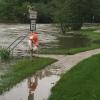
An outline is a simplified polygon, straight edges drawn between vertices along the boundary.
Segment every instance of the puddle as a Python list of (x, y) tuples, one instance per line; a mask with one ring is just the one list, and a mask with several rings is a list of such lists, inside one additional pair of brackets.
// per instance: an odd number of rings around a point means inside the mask
[(22, 82), (10, 90), (11, 91), (6, 92), (0, 96), (0, 100), (47, 100), (51, 93), (50, 91), (51, 89), (56, 83), (60, 78), (61, 77), (57, 75), (53, 75), (52, 72), (46, 71), (47, 70), (43, 70), (41, 71), (40, 71), (31, 77), (30, 77), (26, 79)]
[(6, 73), (10, 70), (10, 66), (12, 63), (8, 61), (9, 62), (6, 62), (0, 61), (0, 76)]
[(62, 48), (69, 48), (67, 49), (74, 48), (82, 47), (89, 46), (91, 44), (91, 40), (85, 35), (78, 34), (74, 35), (66, 36), (62, 37), (58, 37), (59, 43), (58, 41), (58, 46)]

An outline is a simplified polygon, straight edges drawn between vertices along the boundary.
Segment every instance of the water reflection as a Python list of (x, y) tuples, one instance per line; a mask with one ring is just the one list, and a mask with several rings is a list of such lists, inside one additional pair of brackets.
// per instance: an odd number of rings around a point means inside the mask
[(28, 78), (28, 85), (29, 91), (28, 100), (34, 100), (34, 93), (38, 84), (38, 80), (37, 75), (35, 76), (31, 78), (32, 77)]
[(50, 91), (51, 89), (56, 83), (60, 78), (60, 76), (55, 75), (49, 70), (43, 70), (39, 71), (35, 74), (22, 82), (13, 88), (9, 91), (1, 95), (0, 96), (0, 100), (47, 100), (51, 93)]

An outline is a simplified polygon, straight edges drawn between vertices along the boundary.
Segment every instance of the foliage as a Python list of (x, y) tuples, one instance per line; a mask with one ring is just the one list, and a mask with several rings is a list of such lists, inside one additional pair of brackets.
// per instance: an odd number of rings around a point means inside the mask
[[(46, 3), (47, 5), (48, 0), (42, 0), (44, 1), (38, 0), (26, 0), (28, 1), (24, 0), (10, 0), (10, 3), (9, 0), (1, 0), (0, 3), (0, 21), (5, 21), (10, 22), (8, 21), (17, 22), (25, 22), (23, 23), (28, 22), (29, 22), (28, 13), (28, 5), (35, 6), (36, 9), (39, 10), (40, 13), (41, 11), (42, 10), (42, 12), (44, 12), (40, 14), (39, 13), (39, 17), (40, 15), (44, 15), (43, 13), (44, 13), (45, 11), (46, 13), (45, 9)], [(40, 8), (43, 7), (43, 11), (42, 9), (40, 9), (38, 8)], [(47, 16), (49, 15), (45, 15), (46, 16)]]
[(51, 22), (53, 19), (55, 23), (59, 23), (59, 25), (62, 31), (62, 33), (65, 33), (67, 29), (68, 30), (73, 29), (71, 30), (76, 30), (80, 29), (83, 23), (86, 22), (100, 22), (100, 0), (67, 0), (34, 0), (10, 0), (10, 3), (9, 0), (0, 0), (0, 21), (5, 21), (22, 22), (29, 22), (28, 13), (28, 7), (26, 6), (30, 5), (35, 7), (35, 11), (36, 9), (38, 12), (38, 22)]
[(10, 51), (8, 49), (2, 48), (0, 51), (0, 56), (1, 60), (9, 60), (10, 58)]
[(90, 5), (90, 0), (80, 0), (82, 1), (78, 0), (65, 0), (67, 1), (63, 0), (64, 3), (63, 4), (61, 0), (57, 0), (59, 1), (55, 3), (56, 7), (54, 11), (55, 11), (54, 16), (55, 21), (56, 21), (61, 24), (61, 28), (64, 27), (66, 27), (64, 28), (66, 31), (66, 28), (69, 29), (76, 30), (80, 29), (82, 25), (85, 20), (86, 16), (89, 16), (90, 11), (89, 13), (88, 10), (89, 12), (91, 8), (89, 7)]

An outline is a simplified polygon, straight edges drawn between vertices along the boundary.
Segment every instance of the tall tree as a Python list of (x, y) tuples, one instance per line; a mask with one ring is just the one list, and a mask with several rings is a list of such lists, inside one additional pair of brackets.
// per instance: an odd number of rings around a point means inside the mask
[(91, 9), (90, 10), (91, 5), (90, 4), (91, 0), (62, 0), (64, 1), (60, 0), (57, 1), (55, 0), (55, 4), (56, 6), (54, 11), (55, 11), (54, 15), (54, 19), (61, 24), (61, 26), (63, 30), (64, 33), (66, 31), (66, 27), (68, 29), (72, 28), (70, 29), (76, 30), (80, 29), (87, 16), (91, 15), (89, 13)]

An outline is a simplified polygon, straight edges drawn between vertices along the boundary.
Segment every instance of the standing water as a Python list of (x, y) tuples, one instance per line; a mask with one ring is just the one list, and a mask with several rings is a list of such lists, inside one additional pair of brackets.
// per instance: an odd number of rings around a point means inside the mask
[(51, 93), (50, 91), (51, 89), (56, 83), (60, 78), (60, 76), (54, 75), (52, 74), (54, 73), (44, 70), (37, 72), (36, 74), (31, 77), (30, 77), (26, 79), (22, 82), (16, 86), (11, 89), (10, 91), (6, 92), (0, 96), (0, 100), (47, 100)]
[[(28, 24), (0, 24), (0, 47), (7, 47), (16, 39), (21, 36), (29, 35), (27, 34), (30, 32), (29, 28), (30, 30), (30, 25)], [(51, 26), (53, 25), (45, 24), (37, 24), (37, 31), (39, 34), (39, 40), (40, 44), (44, 44), (41, 46), (40, 45), (40, 49), (41, 47), (43, 48), (45, 47), (47, 43), (53, 42), (56, 41), (56, 37), (51, 34), (49, 34), (50, 33), (52, 33), (50, 32), (56, 29)], [(26, 52), (29, 48), (28, 47), (28, 37), (26, 37), (14, 50), (15, 55), (19, 54), (20, 52), (20, 55), (26, 56), (28, 54), (24, 54), (26, 53), (25, 50)], [(47, 30), (48, 32), (48, 33), (47, 35)]]

